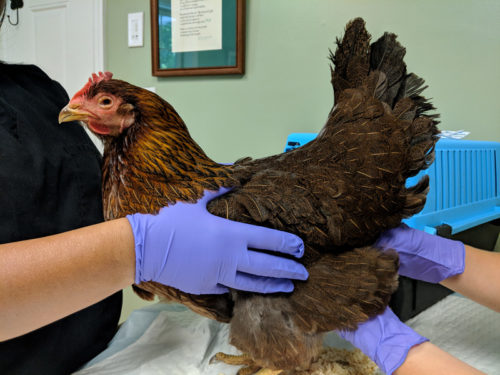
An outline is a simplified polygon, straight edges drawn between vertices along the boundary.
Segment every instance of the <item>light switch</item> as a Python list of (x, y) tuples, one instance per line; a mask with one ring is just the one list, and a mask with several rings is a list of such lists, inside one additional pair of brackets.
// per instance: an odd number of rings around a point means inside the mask
[(143, 18), (144, 12), (138, 12), (136, 13), (128, 13), (128, 47), (143, 47)]

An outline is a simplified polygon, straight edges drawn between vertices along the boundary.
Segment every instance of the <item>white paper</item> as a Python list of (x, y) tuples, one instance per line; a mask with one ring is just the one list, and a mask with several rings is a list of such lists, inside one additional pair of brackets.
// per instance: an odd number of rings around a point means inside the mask
[(420, 334), (430, 339), (433, 344), (488, 375), (500, 375), (500, 351), (498, 345), (500, 341), (500, 314), (457, 294), (453, 293), (405, 323)]
[(469, 135), (471, 133), (470, 132), (463, 130), (442, 130), (440, 134), (437, 135), (442, 138), (457, 139), (461, 139)]
[(217, 50), (222, 49), (222, 0), (171, 0), (172, 29), (172, 52), (189, 52), (194, 51)]

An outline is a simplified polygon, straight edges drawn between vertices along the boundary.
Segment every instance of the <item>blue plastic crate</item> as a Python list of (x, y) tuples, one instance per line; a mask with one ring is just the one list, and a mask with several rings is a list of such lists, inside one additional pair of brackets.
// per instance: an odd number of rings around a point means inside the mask
[[(437, 142), (435, 162), (426, 170), (421, 172), (416, 176), (408, 179), (407, 185), (412, 186), (425, 174), (430, 175), (430, 187), (426, 204), (420, 213), (404, 221), (409, 226), (435, 234), (437, 226), (449, 225), (452, 235), (500, 217), (500, 143), (496, 142), (442, 139)], [(305, 144), (316, 137), (316, 133), (293, 133), (288, 136), (285, 151), (289, 151)]]

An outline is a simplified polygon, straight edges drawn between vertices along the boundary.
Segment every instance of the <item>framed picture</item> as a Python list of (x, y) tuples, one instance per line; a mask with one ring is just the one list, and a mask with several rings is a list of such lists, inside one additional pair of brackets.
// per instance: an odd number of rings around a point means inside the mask
[(245, 10), (245, 0), (151, 0), (152, 72), (153, 76), (184, 76), (201, 75), (244, 74)]

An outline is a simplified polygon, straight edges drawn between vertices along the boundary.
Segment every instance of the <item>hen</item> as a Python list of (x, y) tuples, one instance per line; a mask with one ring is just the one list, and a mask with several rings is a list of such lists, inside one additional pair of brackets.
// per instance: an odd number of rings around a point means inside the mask
[(402, 219), (420, 211), (425, 203), (428, 181), (426, 176), (415, 187), (405, 188), (405, 180), (432, 163), (437, 131), (436, 115), (427, 114), (434, 107), (420, 94), (423, 89), (423, 80), (407, 72), (403, 58), (406, 50), (397, 42), (394, 34), (386, 33), (372, 45), (363, 20), (358, 18), (348, 23), (343, 40), (337, 40), (337, 52), (331, 53), (334, 105), (323, 128), (315, 140), (291, 152), (255, 160), (244, 158), (231, 165), (221, 165), (211, 160), (191, 137), (183, 121), (171, 105), (155, 94), (123, 81), (112, 79), (110, 73), (95, 74), (60, 113), (60, 121), (81, 120), (104, 141), (103, 190), (105, 218), (109, 220), (137, 212), (155, 213), (162, 207), (180, 201), (195, 201), (203, 195), (204, 189), (217, 189), (222, 186), (233, 186), (233, 191), (209, 203), (210, 213), (234, 220), (285, 230), (299, 235), (305, 242), (305, 254), (301, 261), (311, 274), (307, 282), (297, 282), (293, 294), (264, 295), (234, 291), (225, 295), (191, 295), (152, 281), (135, 286), (138, 294), (146, 299), (156, 295), (168, 300), (179, 302), (207, 317), (231, 324), (231, 343), (252, 359), (248, 372), (256, 371), (260, 367), (279, 369), (307, 368), (321, 347), (323, 332), (339, 329), (355, 329), (357, 324), (383, 311), (397, 285), (398, 256), (394, 251), (383, 251), (371, 246), (382, 231), (398, 226)]

